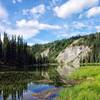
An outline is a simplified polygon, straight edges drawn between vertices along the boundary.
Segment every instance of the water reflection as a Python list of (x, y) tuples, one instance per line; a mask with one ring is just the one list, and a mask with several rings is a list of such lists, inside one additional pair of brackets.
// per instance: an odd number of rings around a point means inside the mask
[(57, 96), (57, 92), (59, 90), (57, 90), (58, 88), (52, 85), (46, 84), (40, 84), (34, 83), (34, 80), (38, 79), (42, 79), (43, 78), (40, 74), (38, 71), (38, 73), (36, 72), (37, 73), (31, 72), (25, 72), (27, 73), (23, 72), (0, 72), (0, 100), (46, 100), (44, 99), (49, 100), (53, 100), (53, 98)]

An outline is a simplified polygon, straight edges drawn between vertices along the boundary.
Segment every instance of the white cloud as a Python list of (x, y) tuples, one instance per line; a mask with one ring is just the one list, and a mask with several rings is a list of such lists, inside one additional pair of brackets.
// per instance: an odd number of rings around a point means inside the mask
[(0, 19), (4, 19), (8, 17), (8, 14), (5, 8), (0, 4)]
[(34, 7), (29, 11), (33, 14), (37, 14), (36, 13), (40, 14), (44, 14), (45, 12), (45, 6), (44, 5), (40, 5), (36, 7)]
[(41, 23), (37, 20), (28, 20), (28, 21), (24, 19), (21, 20), (16, 22), (16, 26), (20, 28), (31, 28), (40, 30), (47, 29), (61, 29), (61, 27), (57, 25), (53, 25), (42, 23)]
[(56, 15), (57, 16), (61, 18), (65, 18), (71, 16), (72, 14), (76, 14), (79, 13), (85, 9), (93, 6), (98, 4), (99, 0), (68, 0), (68, 1), (63, 4), (64, 5), (58, 6), (57, 6), (53, 9)]
[(34, 27), (34, 28), (38, 26), (39, 22), (36, 20), (28, 20), (28, 21), (24, 19), (21, 20), (17, 21), (16, 22), (16, 26), (22, 28), (23, 27), (27, 28), (25, 27)]
[(28, 39), (28, 38), (36, 36), (41, 30), (58, 30), (62, 28), (58, 25), (53, 25), (49, 24), (41, 23), (37, 20), (29, 20), (21, 19), (23, 20), (16, 21), (16, 25), (14, 29), (13, 27), (8, 25), (9, 26), (1, 25), (1, 22), (0, 25), (0, 32), (2, 32), (3, 34), (4, 31), (8, 33), (9, 35), (13, 35), (12, 34), (17, 36), (20, 35), (24, 37), (24, 39)]
[(88, 9), (87, 16), (88, 18), (93, 17), (99, 15), (100, 15), (100, 7), (95, 7), (91, 8), (89, 11)]
[(97, 32), (100, 32), (100, 26), (95, 26)]
[(29, 38), (33, 36), (33, 37), (37, 35), (39, 31), (37, 29), (27, 28), (28, 29), (24, 28), (14, 28), (16, 29), (11, 28), (7, 28), (6, 31), (9, 35), (14, 35), (19, 36), (19, 35), (24, 37), (24, 39), (25, 39)]
[(14, 4), (18, 2), (19, 2), (19, 3), (23, 1), (21, 0), (12, 0), (13, 5)]
[(0, 34), (1, 36), (1, 40), (2, 42), (4, 37), (3, 34)]
[(38, 15), (39, 16), (45, 13), (46, 10), (45, 5), (41, 4), (42, 5), (39, 5), (30, 9), (23, 9), (22, 12), (23, 15), (30, 15), (34, 16)]

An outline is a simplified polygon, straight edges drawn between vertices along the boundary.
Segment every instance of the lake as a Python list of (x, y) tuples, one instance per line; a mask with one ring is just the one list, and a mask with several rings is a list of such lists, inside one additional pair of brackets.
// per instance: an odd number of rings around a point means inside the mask
[(40, 72), (18, 72), (14, 71), (16, 72), (12, 71), (14, 72), (0, 72), (0, 100), (56, 100), (59, 95), (59, 93), (60, 87), (58, 87), (52, 84), (40, 83), (35, 82), (38, 80), (42, 80), (44, 78), (42, 77)]

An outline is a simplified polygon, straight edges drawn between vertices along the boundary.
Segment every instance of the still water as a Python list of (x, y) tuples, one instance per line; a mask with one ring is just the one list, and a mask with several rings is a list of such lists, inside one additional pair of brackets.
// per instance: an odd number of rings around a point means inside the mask
[(38, 83), (35, 82), (36, 79), (41, 79), (44, 77), (41, 77), (40, 73), (21, 72), (0, 72), (0, 100), (57, 100), (58, 95), (59, 96), (58, 92), (59, 92), (60, 87), (56, 87), (55, 85), (46, 84)]

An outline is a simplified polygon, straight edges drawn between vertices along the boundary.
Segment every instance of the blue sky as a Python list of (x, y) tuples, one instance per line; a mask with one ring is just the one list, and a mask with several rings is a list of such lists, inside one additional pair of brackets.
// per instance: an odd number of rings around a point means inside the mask
[(8, 33), (10, 37), (13, 34), (19, 36), (17, 35), (22, 35), (27, 42), (31, 45), (35, 43), (45, 43), (50, 42), (55, 40), (64, 38), (68, 38), (72, 36), (79, 35), (79, 34), (82, 35), (96, 32), (100, 32), (100, 0), (0, 0), (0, 29), (1, 37), (4, 31)]

